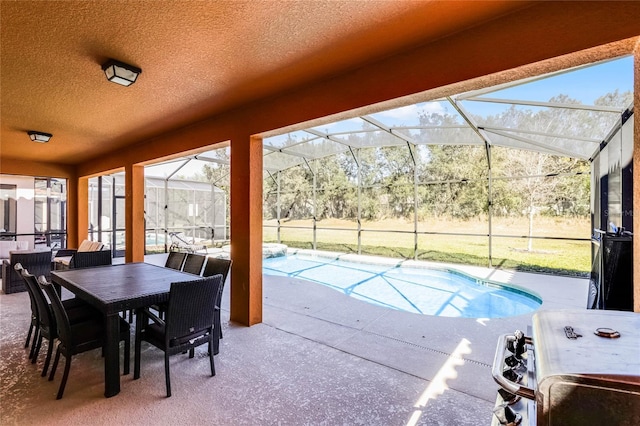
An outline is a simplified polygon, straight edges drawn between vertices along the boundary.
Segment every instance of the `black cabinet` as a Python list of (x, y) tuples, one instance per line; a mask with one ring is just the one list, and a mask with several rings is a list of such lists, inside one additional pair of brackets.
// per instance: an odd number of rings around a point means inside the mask
[(595, 254), (590, 277), (587, 309), (598, 309), (632, 311), (633, 307), (633, 237), (628, 234), (601, 233), (599, 239), (595, 238), (592, 241)]

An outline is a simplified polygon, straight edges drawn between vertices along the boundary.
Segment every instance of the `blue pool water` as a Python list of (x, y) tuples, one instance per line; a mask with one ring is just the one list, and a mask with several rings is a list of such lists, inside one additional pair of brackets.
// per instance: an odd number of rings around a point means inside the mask
[(378, 265), (350, 262), (342, 260), (302, 255), (291, 255), (284, 257), (263, 259), (263, 274), (294, 277), (321, 284), (342, 292), (349, 296), (382, 306), (419, 314), (452, 317), (481, 318), (498, 318), (518, 315), (535, 311), (541, 304), (541, 300), (535, 296), (524, 291), (506, 286), (482, 281), (455, 271)]

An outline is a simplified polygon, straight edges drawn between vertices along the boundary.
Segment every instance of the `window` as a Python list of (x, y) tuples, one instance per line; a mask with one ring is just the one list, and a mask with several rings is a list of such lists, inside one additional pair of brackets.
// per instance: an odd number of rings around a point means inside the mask
[(17, 219), (17, 204), (16, 197), (17, 189), (16, 185), (0, 184), (0, 215), (1, 219), (0, 228), (0, 239), (8, 238), (13, 239), (14, 234), (16, 233)]
[(66, 180), (62, 179), (48, 178), (35, 178), (35, 185), (34, 225), (35, 245), (42, 244), (51, 247), (61, 248), (66, 246)]

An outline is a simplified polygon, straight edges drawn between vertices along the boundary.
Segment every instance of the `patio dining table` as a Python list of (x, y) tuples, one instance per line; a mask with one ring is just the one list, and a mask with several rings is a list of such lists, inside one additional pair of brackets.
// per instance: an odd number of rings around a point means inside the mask
[(127, 310), (140, 308), (168, 301), (171, 282), (175, 282), (196, 280), (202, 277), (172, 269), (145, 263), (127, 263), (115, 265), (60, 271), (52, 271), (51, 275), (53, 284), (63, 287), (101, 311), (104, 316), (106, 334), (104, 351), (105, 367), (105, 397), (111, 397), (117, 395), (120, 391), (119, 334), (120, 329), (119, 313)]

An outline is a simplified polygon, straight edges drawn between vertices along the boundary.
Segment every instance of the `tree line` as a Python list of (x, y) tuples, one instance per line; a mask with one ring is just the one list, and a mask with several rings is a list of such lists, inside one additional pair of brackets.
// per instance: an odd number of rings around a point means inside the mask
[[(265, 220), (277, 217), (279, 199), (280, 219), (287, 220), (315, 218), (321, 220), (326, 218), (376, 220), (389, 218), (413, 220), (414, 215), (420, 220), (436, 217), (447, 217), (465, 220), (487, 215), (490, 207), (494, 216), (528, 216), (532, 224), (534, 215), (585, 217), (589, 216), (590, 180), (590, 166), (588, 161), (557, 153), (579, 149), (596, 149), (597, 145), (558, 137), (567, 133), (584, 138), (600, 135), (611, 123), (592, 111), (572, 109), (553, 110), (518, 107), (514, 105), (501, 113), (482, 118), (471, 115), (476, 122), (482, 122), (487, 129), (524, 129), (524, 136), (540, 141), (539, 150), (524, 149), (524, 144), (509, 142), (500, 134), (487, 133), (488, 140), (511, 143), (512, 147), (494, 146), (487, 148), (469, 128), (463, 128), (457, 114), (421, 112), (419, 129), (410, 135), (418, 144), (403, 143), (389, 134), (365, 123), (362, 132), (342, 136), (350, 146), (334, 155), (322, 156), (322, 152), (335, 152), (335, 142), (328, 141), (315, 143), (311, 157), (294, 167), (265, 174), (263, 212)], [(204, 166), (203, 177), (228, 191), (228, 168), (213, 164)], [(595, 105), (619, 105), (631, 102), (632, 94), (615, 91), (596, 100)], [(550, 99), (554, 103), (580, 103), (563, 95)], [(544, 143), (558, 150), (544, 150)]]

